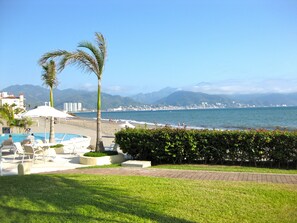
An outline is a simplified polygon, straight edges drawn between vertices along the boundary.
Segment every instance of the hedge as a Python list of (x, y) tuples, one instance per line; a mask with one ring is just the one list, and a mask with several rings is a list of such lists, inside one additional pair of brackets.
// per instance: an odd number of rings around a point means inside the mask
[(134, 159), (149, 160), (154, 164), (162, 164), (166, 163), (181, 164), (187, 163), (190, 164), (196, 163), (215, 164), (234, 164), (260, 166), (271, 166), (291, 168), (297, 168), (297, 131), (292, 132), (276, 130), (275, 131), (261, 130), (230, 131), (210, 130), (192, 130), (168, 128), (150, 129), (133, 129), (127, 128), (116, 133), (116, 143), (119, 144), (122, 151), (131, 155)]

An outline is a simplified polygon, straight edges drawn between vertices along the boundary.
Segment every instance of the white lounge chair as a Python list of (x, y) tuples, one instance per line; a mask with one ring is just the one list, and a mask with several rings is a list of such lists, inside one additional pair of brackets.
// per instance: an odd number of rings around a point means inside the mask
[(14, 161), (15, 159), (15, 158), (17, 155), (22, 156), (24, 155), (24, 150), (20, 142), (15, 142), (14, 145)]
[(24, 162), (25, 155), (26, 156), (28, 156), (30, 160), (32, 155), (33, 162), (35, 163), (35, 160), (38, 158), (42, 158), (45, 163), (45, 159), (44, 152), (43, 150), (38, 148), (34, 148), (33, 145), (29, 144), (26, 144), (22, 147), (24, 147), (23, 159), (22, 162)]

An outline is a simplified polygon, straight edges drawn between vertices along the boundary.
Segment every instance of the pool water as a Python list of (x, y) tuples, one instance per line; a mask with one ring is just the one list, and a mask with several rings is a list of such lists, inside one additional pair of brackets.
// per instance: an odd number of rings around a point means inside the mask
[[(67, 141), (73, 138), (82, 138), (83, 136), (75, 134), (61, 133), (56, 133), (55, 136), (56, 142), (59, 143), (65, 141)], [(13, 142), (21, 142), (28, 137), (29, 134), (11, 134), (12, 136)], [(35, 140), (40, 139), (40, 140), (44, 140), (46, 136), (46, 139), (49, 139), (49, 133), (34, 133)], [(9, 138), (9, 134), (4, 134), (0, 135), (0, 145), (1, 145), (3, 141), (7, 140)]]

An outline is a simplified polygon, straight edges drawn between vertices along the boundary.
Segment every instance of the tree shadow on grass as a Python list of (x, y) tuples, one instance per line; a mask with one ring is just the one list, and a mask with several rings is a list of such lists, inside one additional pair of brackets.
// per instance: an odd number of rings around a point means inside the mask
[(0, 214), (1, 222), (38, 222), (41, 220), (43, 222), (135, 222), (139, 221), (146, 222), (152, 221), (161, 222), (193, 222), (183, 219), (167, 215), (158, 210), (154, 210), (154, 204), (142, 198), (137, 194), (133, 195), (122, 189), (117, 188), (117, 186), (111, 184), (115, 181), (107, 181), (108, 177), (101, 176), (101, 177), (90, 175), (32, 175), (30, 176), (20, 176), (2, 177), (0, 181), (2, 188), (0, 191)]

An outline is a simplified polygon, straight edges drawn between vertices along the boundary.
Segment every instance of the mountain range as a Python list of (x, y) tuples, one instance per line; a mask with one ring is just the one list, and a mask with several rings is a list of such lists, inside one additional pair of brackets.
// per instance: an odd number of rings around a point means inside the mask
[[(63, 103), (70, 102), (78, 102), (82, 103), (84, 108), (89, 109), (95, 109), (97, 101), (97, 92), (93, 91), (78, 90), (70, 89), (61, 90), (57, 89), (54, 89), (54, 101), (55, 107), (59, 109), (63, 109)], [(31, 85), (13, 85), (1, 90), (15, 95), (24, 94), (26, 101), (26, 106), (32, 108), (40, 105), (44, 105), (44, 103), (49, 101), (49, 89), (44, 88), (39, 86)], [(137, 102), (130, 98), (126, 97), (117, 96), (111, 95), (104, 93), (101, 94), (102, 104), (102, 109), (104, 110), (110, 108), (115, 108), (120, 106), (124, 106), (128, 105), (137, 106), (141, 105), (141, 103)]]
[[(293, 106), (297, 106), (297, 93), (280, 94), (276, 93), (264, 94), (247, 94), (243, 95), (239, 94), (233, 95), (214, 95), (198, 92), (184, 91), (174, 88), (168, 87), (155, 92), (144, 94), (139, 94), (129, 97), (124, 97), (117, 95), (113, 95), (102, 93), (102, 109), (105, 110), (111, 108), (116, 108), (122, 106), (141, 106), (145, 105), (164, 106), (183, 106), (198, 105), (202, 103), (215, 104), (223, 104), (227, 107), (233, 107), (235, 103), (258, 106), (278, 106), (282, 105)], [(78, 102), (82, 103), (84, 108), (89, 109), (96, 109), (97, 91), (92, 91), (68, 89), (63, 90), (55, 89), (54, 92), (55, 107), (63, 110), (63, 103), (68, 102)], [(13, 85), (1, 90), (15, 95), (22, 93), (25, 95), (26, 102), (26, 106), (31, 108), (40, 105), (42, 105), (49, 100), (49, 90), (41, 86), (29, 85)]]

